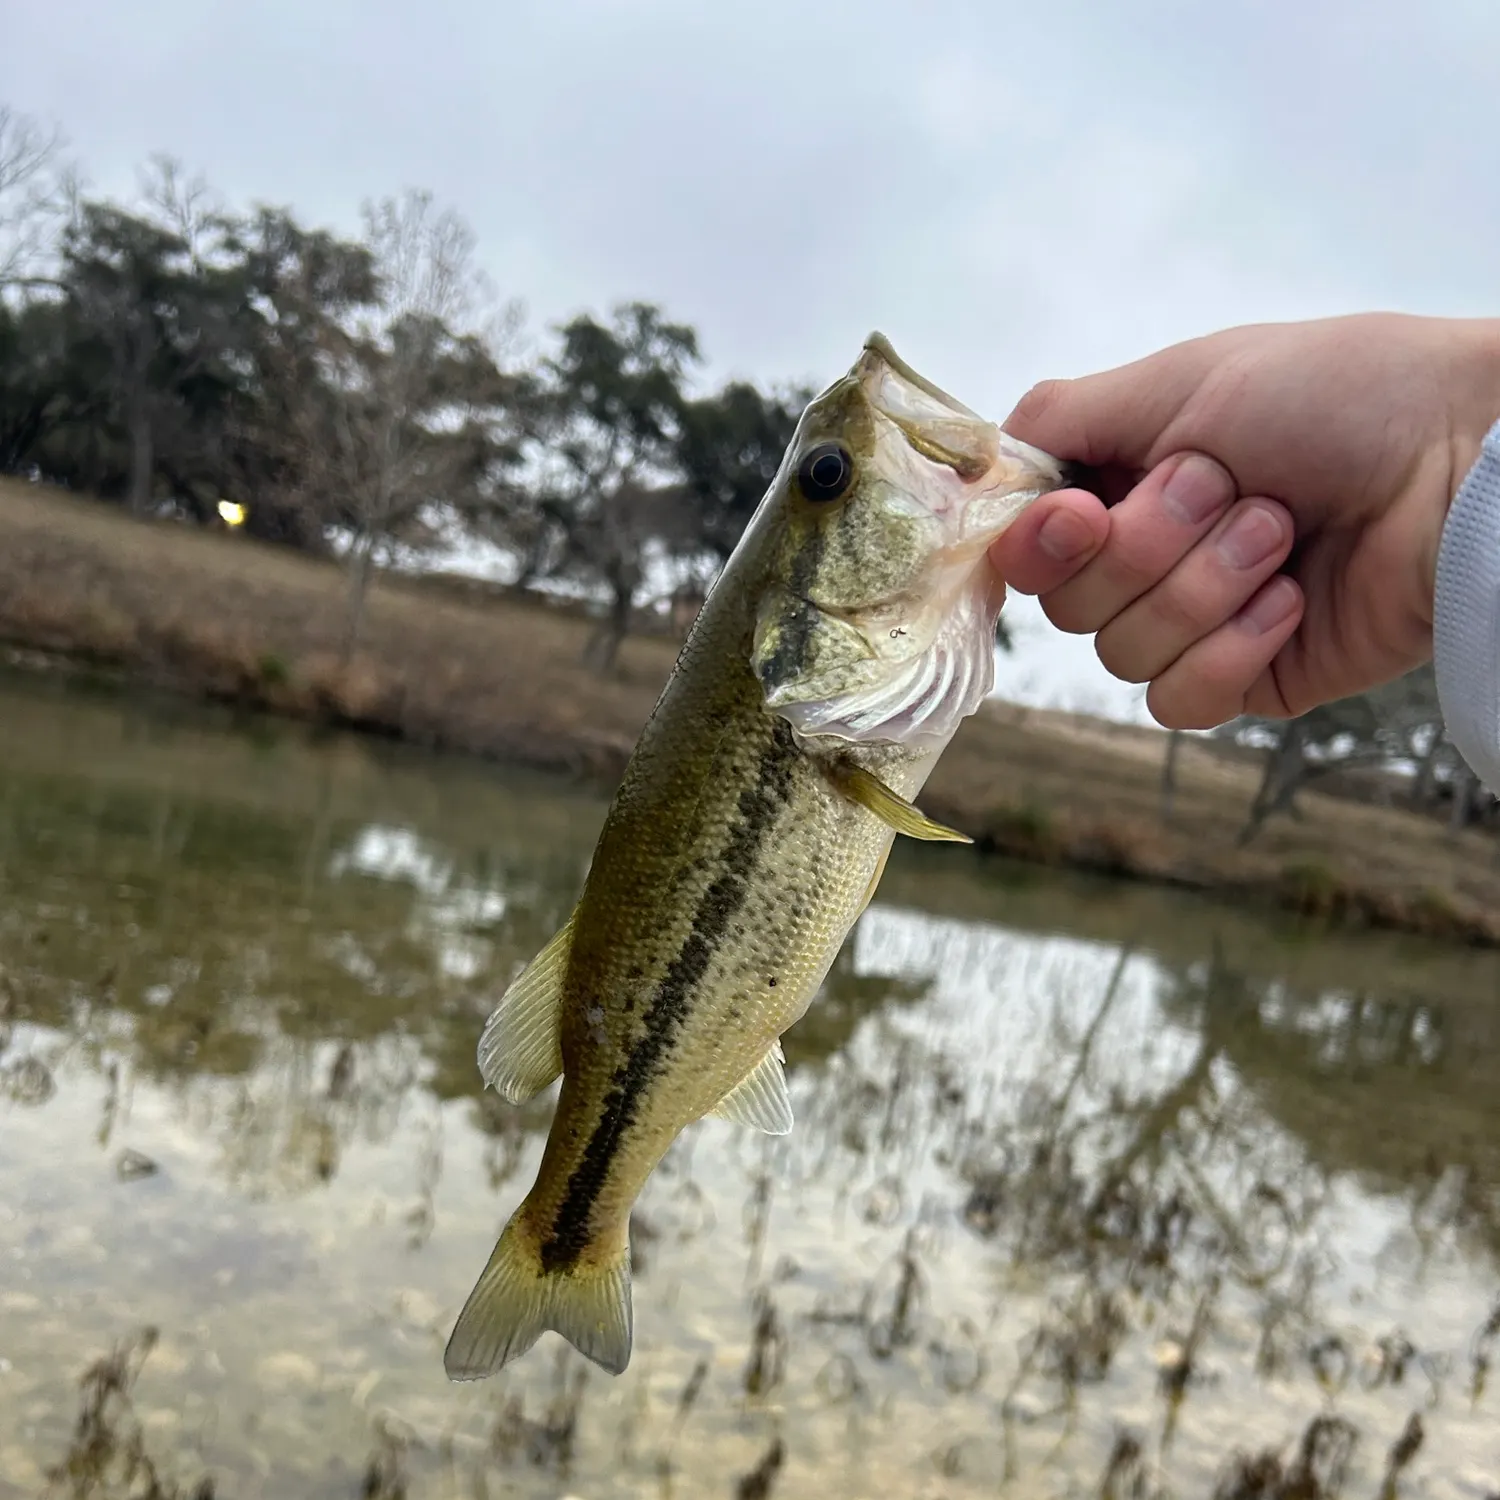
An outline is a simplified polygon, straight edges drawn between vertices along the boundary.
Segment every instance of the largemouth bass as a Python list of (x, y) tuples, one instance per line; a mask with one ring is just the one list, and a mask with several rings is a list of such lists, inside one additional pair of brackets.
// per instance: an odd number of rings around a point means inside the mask
[(580, 899), (567, 923), (506, 991), (484, 1029), (477, 1054), (483, 1079), (510, 1102), (525, 1101), (562, 1077), (560, 1097), (535, 1184), (506, 1226), (456, 1323), (444, 1359), (452, 1379), (484, 1378), (525, 1352), (550, 1328), (611, 1374), (626, 1369), (632, 1345), (628, 1218), (644, 1183), (682, 1129), (709, 1114), (777, 1135), (793, 1127), (779, 1037), (804, 1014), (852, 926), (874, 894), (895, 835), (967, 841), (926, 818), (912, 802), (961, 721), (992, 688), (994, 636), (1003, 593), (985, 550), (1032, 500), (1065, 482), (1060, 463), (1003, 433), (911, 370), (880, 335), (871, 335), (854, 367), (807, 406), (774, 481), (704, 604), (609, 808)]

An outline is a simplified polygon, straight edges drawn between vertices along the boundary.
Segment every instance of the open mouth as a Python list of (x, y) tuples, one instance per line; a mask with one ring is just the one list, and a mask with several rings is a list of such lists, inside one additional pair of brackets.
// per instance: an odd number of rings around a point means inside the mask
[(966, 484), (979, 485), (990, 493), (1044, 492), (1061, 487), (1066, 479), (1066, 467), (1048, 453), (1012, 438), (917, 372), (901, 359), (885, 336), (877, 332), (869, 336), (854, 370), (873, 408), (900, 428), (910, 446), (925, 458), (949, 468)]

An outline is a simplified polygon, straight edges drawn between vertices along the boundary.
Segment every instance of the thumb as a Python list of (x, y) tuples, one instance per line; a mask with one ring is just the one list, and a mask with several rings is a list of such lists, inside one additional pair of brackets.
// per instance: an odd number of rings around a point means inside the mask
[(1097, 467), (1116, 466), (1137, 470), (1146, 468), (1153, 448), (1204, 379), (1216, 356), (1208, 338), (1180, 344), (1113, 370), (1069, 380), (1046, 380), (1030, 389), (1003, 424), (1005, 432), (1059, 458)]

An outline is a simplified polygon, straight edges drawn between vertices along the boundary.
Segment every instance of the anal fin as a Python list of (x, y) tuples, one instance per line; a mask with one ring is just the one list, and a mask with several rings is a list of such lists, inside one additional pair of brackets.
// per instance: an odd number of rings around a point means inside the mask
[(850, 800), (865, 808), (898, 833), (922, 840), (973, 843), (969, 836), (932, 820), (870, 772), (848, 761), (840, 761), (828, 768), (829, 779)]
[(715, 1117), (756, 1129), (772, 1135), (786, 1135), (793, 1127), (793, 1114), (783, 1067), (784, 1056), (779, 1039), (771, 1047), (756, 1066), (709, 1112)]
[(485, 1025), (478, 1047), (478, 1063), (483, 1080), (509, 1102), (519, 1104), (533, 1097), (557, 1078), (563, 1070), (560, 1034), (561, 987), (571, 947), (572, 916), (509, 986)]

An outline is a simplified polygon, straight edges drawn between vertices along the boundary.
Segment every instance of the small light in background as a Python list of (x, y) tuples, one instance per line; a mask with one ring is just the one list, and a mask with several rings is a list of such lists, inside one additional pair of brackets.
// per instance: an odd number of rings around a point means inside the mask
[(225, 524), (232, 528), (236, 528), (244, 524), (248, 511), (244, 505), (227, 500), (220, 500), (217, 507), (218, 513)]

